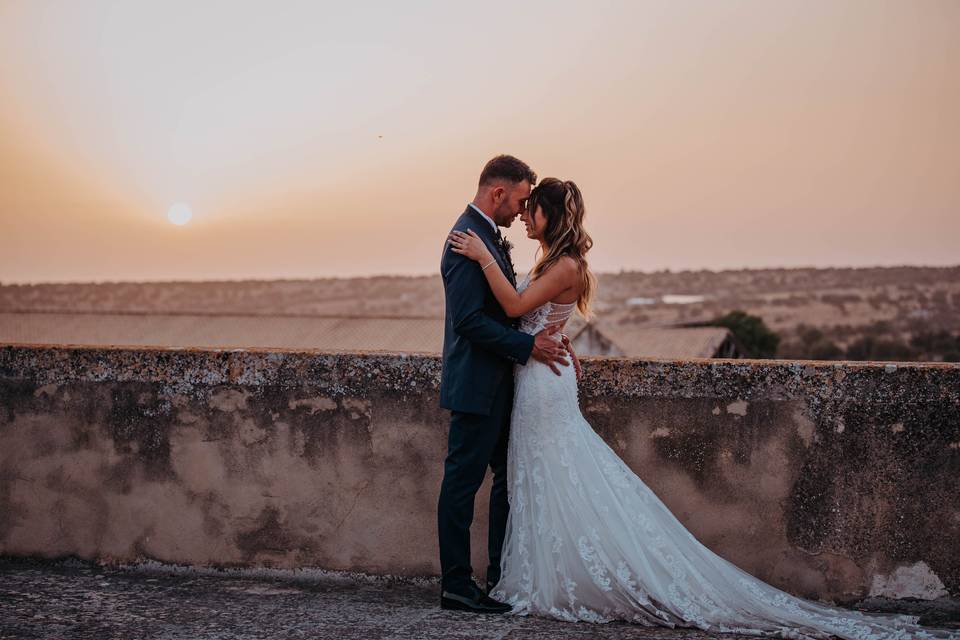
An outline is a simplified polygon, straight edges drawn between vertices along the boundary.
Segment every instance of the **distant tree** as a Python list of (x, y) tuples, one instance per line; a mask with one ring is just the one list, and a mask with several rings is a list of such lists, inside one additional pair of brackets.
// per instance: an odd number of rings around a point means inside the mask
[(889, 334), (894, 330), (890, 322), (886, 320), (877, 320), (863, 328), (863, 333), (876, 337)]
[(843, 293), (836, 294), (826, 293), (820, 295), (820, 300), (825, 303), (842, 306), (847, 303), (853, 303), (862, 301), (862, 297), (859, 294)]
[(778, 357), (796, 359), (831, 360), (841, 359), (844, 354), (843, 350), (834, 342), (819, 328), (800, 323), (795, 329), (797, 338), (787, 341), (783, 341), (779, 344), (777, 353)]
[(866, 335), (859, 338), (848, 345), (846, 351), (846, 358), (850, 360), (913, 360), (917, 353), (907, 344), (898, 338), (880, 338), (873, 335)]
[(891, 304), (892, 302), (889, 296), (885, 291), (882, 291), (869, 297), (868, 296), (868, 301), (872, 307), (877, 308), (881, 307), (885, 305)]
[(745, 357), (762, 358), (771, 358), (775, 357), (780, 338), (775, 332), (768, 328), (760, 317), (751, 315), (741, 310), (736, 310), (702, 324), (713, 326), (720, 326), (728, 328), (734, 335), (739, 345), (745, 352)]
[(810, 359), (819, 360), (835, 360), (843, 358), (844, 352), (837, 344), (830, 340), (824, 338), (810, 345), (808, 351)]
[(840, 339), (844, 339), (858, 332), (852, 325), (848, 324), (834, 324), (832, 330), (832, 334), (836, 337)]
[(807, 350), (805, 346), (799, 340), (791, 339), (781, 341), (778, 345), (777, 357), (783, 359), (808, 359)]
[(955, 337), (949, 332), (945, 330), (939, 331), (922, 331), (912, 336), (910, 342), (911, 346), (927, 352), (936, 352), (952, 347), (955, 343)]
[(824, 338), (824, 334), (821, 329), (801, 323), (796, 328), (798, 336), (803, 343), (808, 346), (817, 342)]
[(948, 362), (960, 361), (960, 335), (954, 335), (945, 330), (936, 331), (926, 330), (914, 334), (910, 340), (910, 345), (921, 353), (929, 360), (942, 360)]

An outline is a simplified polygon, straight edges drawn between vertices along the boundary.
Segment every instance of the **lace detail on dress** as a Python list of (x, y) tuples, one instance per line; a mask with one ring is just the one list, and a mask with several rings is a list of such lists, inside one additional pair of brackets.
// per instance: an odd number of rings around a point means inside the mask
[[(574, 367), (561, 367), (560, 377), (543, 364), (531, 359), (525, 366), (515, 365), (515, 395), (508, 451), (508, 489), (510, 505), (502, 564), (502, 578), (490, 595), (513, 605), (515, 615), (537, 614), (561, 620), (599, 622), (626, 620), (647, 626), (696, 627), (705, 630), (806, 640), (838, 637), (861, 640), (897, 640), (959, 637), (955, 632), (919, 627), (916, 616), (868, 614), (797, 598), (758, 579), (707, 549), (675, 518), (666, 506), (593, 430), (580, 411)], [(520, 330), (534, 334), (550, 324), (566, 322), (575, 306), (547, 303), (523, 316)], [(529, 276), (517, 287), (521, 292), (529, 283)]]
[[(524, 314), (521, 318), (519, 330), (532, 335), (537, 333), (549, 326), (558, 324), (562, 327), (575, 309), (577, 303), (560, 303), (548, 302), (539, 307)], [(530, 280), (529, 273), (517, 287), (517, 291), (521, 292), (529, 286)]]

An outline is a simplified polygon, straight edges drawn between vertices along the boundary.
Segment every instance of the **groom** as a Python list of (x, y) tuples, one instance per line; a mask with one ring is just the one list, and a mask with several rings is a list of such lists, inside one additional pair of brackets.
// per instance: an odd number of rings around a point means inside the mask
[[(516, 322), (507, 316), (495, 298), (478, 263), (445, 247), (440, 266), (445, 294), (445, 323), (440, 394), (440, 406), (451, 411), (448, 448), (438, 506), (438, 527), (442, 580), (441, 608), (485, 613), (505, 613), (512, 608), (485, 595), (500, 579), (500, 560), (509, 508), (507, 497), (507, 446), (513, 398), (513, 363), (525, 364), (531, 356), (547, 364), (559, 375), (556, 364), (567, 365), (565, 349), (547, 329), (534, 336), (517, 331)], [(508, 227), (522, 211), (537, 177), (527, 164), (512, 156), (503, 155), (491, 159), (482, 170), (476, 195), (455, 224), (453, 230), (473, 230), (485, 241), (496, 261), (487, 268), (499, 268), (515, 286), (515, 275), (507, 244), (497, 227)], [(490, 499), (486, 593), (472, 579), (470, 536), (475, 496), (489, 466), (494, 476)]]

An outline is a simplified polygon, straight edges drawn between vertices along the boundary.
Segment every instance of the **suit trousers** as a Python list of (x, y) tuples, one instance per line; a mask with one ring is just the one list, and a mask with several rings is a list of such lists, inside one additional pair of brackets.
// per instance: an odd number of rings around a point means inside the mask
[(469, 586), (472, 576), (470, 541), (470, 527), (473, 520), (475, 496), (483, 481), (488, 465), (493, 475), (489, 506), (488, 553), (487, 581), (498, 582), (501, 574), (500, 562), (509, 508), (507, 489), (507, 448), (513, 400), (514, 384), (513, 375), (505, 375), (495, 392), (490, 415), (486, 416), (453, 411), (451, 415), (447, 454), (438, 504), (438, 530), (443, 590), (469, 595)]

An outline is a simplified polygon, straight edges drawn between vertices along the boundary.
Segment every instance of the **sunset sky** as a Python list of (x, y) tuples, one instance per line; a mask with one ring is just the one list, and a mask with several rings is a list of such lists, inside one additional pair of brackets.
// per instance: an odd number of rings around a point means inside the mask
[[(445, 232), (473, 195), (480, 169), (489, 157), (505, 151), (525, 159), (539, 175), (577, 180), (587, 204), (587, 226), (596, 241), (590, 262), (598, 271), (799, 266), (960, 264), (960, 4), (957, 0), (565, 2), (141, 2), (0, 0), (0, 278), (1, 282), (275, 278), (435, 273)], [(509, 232), (518, 266), (530, 266), (534, 250), (517, 223)], [(185, 225), (171, 224), (166, 213), (177, 202), (188, 204), (194, 217)]]

